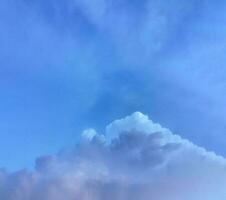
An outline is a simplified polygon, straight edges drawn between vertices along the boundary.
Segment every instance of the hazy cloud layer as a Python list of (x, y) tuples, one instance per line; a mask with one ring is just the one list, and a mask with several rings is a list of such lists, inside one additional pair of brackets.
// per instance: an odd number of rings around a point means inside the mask
[(223, 158), (205, 150), (178, 136), (173, 134), (168, 130), (153, 122), (146, 116), (141, 113), (137, 112), (123, 119), (117, 120), (108, 125), (105, 133), (101, 134), (92, 129), (86, 130), (82, 133), (81, 142), (73, 148), (75, 149), (61, 151), (57, 155), (40, 157), (36, 161), (36, 169), (32, 172), (24, 170), (13, 173), (8, 173), (3, 170), (0, 173), (0, 200), (7, 200), (103, 200), (170, 200), (198, 200), (202, 199), (209, 200), (224, 200), (226, 196), (225, 188), (226, 184), (226, 160)]

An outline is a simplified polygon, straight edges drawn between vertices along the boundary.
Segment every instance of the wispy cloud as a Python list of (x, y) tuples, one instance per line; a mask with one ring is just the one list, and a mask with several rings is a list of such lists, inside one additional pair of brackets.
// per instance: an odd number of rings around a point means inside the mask
[(0, 172), (0, 199), (5, 200), (61, 200), (65, 199), (72, 200), (102, 200), (106, 199), (123, 200), (129, 200), (134, 199), (147, 200), (151, 199), (160, 200), (198, 200), (202, 199), (209, 200), (223, 200), (226, 196), (225, 188), (226, 180), (226, 161), (224, 158), (207, 151), (203, 148), (199, 147), (175, 134), (150, 120), (147, 116), (137, 112), (128, 117), (114, 121), (106, 127), (105, 133), (101, 134), (92, 129), (85, 130), (82, 135), (80, 143), (74, 149), (62, 151), (56, 155), (48, 156), (43, 156), (37, 159), (36, 164), (36, 170), (32, 172), (23, 170), (14, 173)]
[[(1, 111), (0, 120), (2, 124), (0, 132), (5, 134), (7, 145), (3, 142), (0, 144), (13, 154), (13, 149), (7, 148), (12, 145), (11, 135), (18, 133), (18, 141), (22, 147), (17, 162), (12, 158), (10, 162), (21, 166), (23, 155), (27, 150), (24, 144), (28, 137), (43, 141), (32, 145), (36, 151), (28, 151), (34, 155), (43, 154), (45, 148), (49, 153), (57, 150), (42, 140), (49, 136), (54, 139), (56, 146), (64, 145), (68, 140), (61, 140), (61, 134), (65, 129), (66, 138), (71, 138), (75, 129), (81, 129), (74, 122), (84, 127), (88, 124), (104, 124), (118, 116), (123, 116), (136, 110), (140, 110), (151, 115), (153, 119), (177, 131), (201, 145), (225, 154), (223, 134), (226, 130), (225, 125), (225, 62), (225, 1), (219, 0), (218, 2), (197, 0), (170, 0), (166, 2), (162, 0), (69, 0), (63, 1), (43, 0), (0, 0), (0, 90), (0, 107)], [(1, 165), (7, 165), (8, 157), (2, 155), (6, 158), (1, 160)], [(12, 127), (11, 123), (18, 124)]]

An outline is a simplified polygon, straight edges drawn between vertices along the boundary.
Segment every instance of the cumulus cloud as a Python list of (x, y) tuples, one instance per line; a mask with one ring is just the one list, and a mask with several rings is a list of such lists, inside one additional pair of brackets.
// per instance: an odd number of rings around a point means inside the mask
[(0, 171), (0, 199), (5, 200), (99, 200), (109, 199), (110, 200), (152, 200), (198, 200), (202, 199), (209, 200), (223, 200), (226, 196), (225, 188), (226, 184), (226, 161), (224, 158), (207, 151), (203, 148), (199, 147), (175, 134), (160, 125), (153, 122), (146, 116), (138, 111), (130, 116), (113, 122), (107, 126), (105, 133), (101, 134), (97, 133), (94, 129), (88, 129), (83, 132), (81, 141), (73, 149), (59, 152), (57, 155), (47, 156), (43, 156), (37, 159), (35, 170), (31, 172), (24, 170), (13, 173), (9, 173), (3, 170)]

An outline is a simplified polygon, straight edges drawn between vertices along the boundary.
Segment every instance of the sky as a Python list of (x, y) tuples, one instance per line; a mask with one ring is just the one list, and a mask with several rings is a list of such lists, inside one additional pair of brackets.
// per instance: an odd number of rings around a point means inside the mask
[(81, 134), (83, 130), (93, 128), (98, 132), (105, 134), (105, 126), (116, 119), (120, 119), (139, 111), (147, 115), (155, 122), (197, 145), (224, 157), (226, 156), (225, 124), (226, 112), (225, 104), (226, 100), (225, 86), (226, 82), (226, 59), (225, 55), (226, 45), (226, 17), (225, 13), (226, 5), (225, 1), (189, 0), (69, 0), (62, 1), (44, 0), (0, 0), (0, 159), (0, 167), (10, 171), (35, 168), (35, 158), (45, 155), (56, 155), (59, 150), (70, 148), (82, 140)]

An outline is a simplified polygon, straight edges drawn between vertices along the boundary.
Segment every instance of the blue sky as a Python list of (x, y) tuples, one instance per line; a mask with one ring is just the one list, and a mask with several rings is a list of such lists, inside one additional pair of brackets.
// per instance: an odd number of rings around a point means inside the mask
[(31, 168), (34, 164), (34, 158), (40, 155), (56, 153), (60, 148), (72, 145), (80, 138), (81, 131), (86, 128), (93, 127), (102, 132), (104, 126), (114, 120), (138, 111), (148, 114), (152, 120), (160, 123), (174, 132), (200, 145), (221, 155), (225, 156), (226, 109), (225, 105), (226, 99), (225, 87), (226, 81), (226, 59), (225, 55), (226, 45), (226, 17), (225, 13), (226, 5), (225, 1), (185, 0), (144, 0), (140, 1), (136, 0), (68, 0), (62, 1), (42, 0), (0, 0), (0, 147), (0, 166), (13, 170), (23, 168)]

